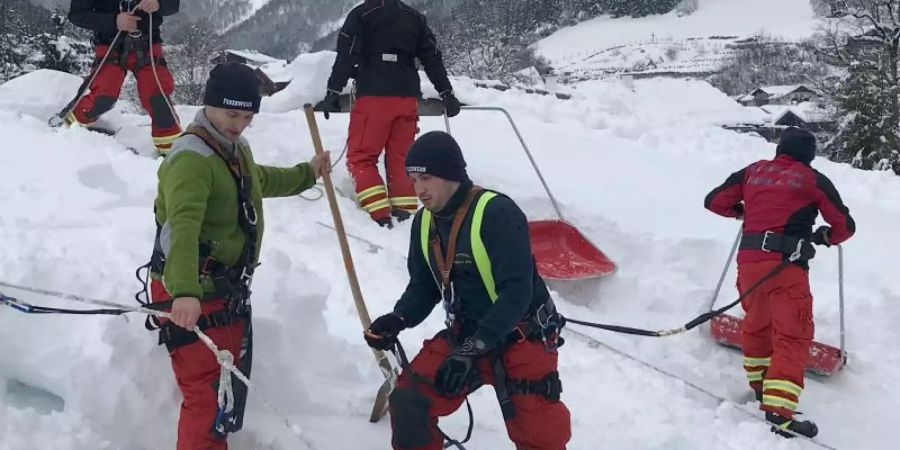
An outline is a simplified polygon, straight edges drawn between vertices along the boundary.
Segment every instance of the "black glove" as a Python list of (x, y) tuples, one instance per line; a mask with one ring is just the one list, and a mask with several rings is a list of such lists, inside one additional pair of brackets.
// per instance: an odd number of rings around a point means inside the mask
[(330, 112), (341, 112), (340, 97), (340, 93), (329, 89), (324, 99), (317, 104), (314, 109), (323, 111), (326, 120), (330, 118)]
[(459, 344), (451, 355), (447, 357), (438, 369), (435, 378), (435, 390), (442, 396), (457, 396), (468, 386), (472, 373), (476, 366), (480, 357), (486, 354), (489, 350), (485, 342), (479, 339), (469, 337)]
[(745, 211), (743, 203), (739, 203), (735, 205), (734, 205), (732, 209), (735, 213), (736, 214), (735, 218), (739, 220), (743, 219)]
[(811, 240), (813, 244), (819, 245), (823, 245), (830, 248), (831, 244), (830, 235), (831, 227), (827, 226), (819, 226), (812, 235)]
[(369, 329), (364, 332), (364, 337), (368, 345), (372, 348), (385, 351), (390, 350), (393, 346), (399, 333), (405, 328), (404, 319), (399, 315), (392, 312), (376, 319), (371, 325)]
[(461, 108), (461, 104), (457, 98), (453, 95), (452, 91), (447, 91), (441, 94), (441, 95), (445, 108), (448, 117), (453, 117), (459, 114)]

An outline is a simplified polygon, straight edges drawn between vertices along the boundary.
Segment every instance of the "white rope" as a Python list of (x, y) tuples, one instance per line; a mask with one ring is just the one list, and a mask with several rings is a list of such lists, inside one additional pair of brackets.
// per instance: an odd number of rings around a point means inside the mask
[[(228, 350), (220, 351), (212, 339), (195, 325), (192, 330), (199, 338), (216, 356), (217, 361), (222, 369), (220, 374), (219, 407), (223, 404), (221, 398), (224, 389), (228, 399), (226, 404), (228, 411), (233, 410), (233, 394), (230, 377), (226, 383), (221, 382), (224, 373), (231, 373), (248, 387), (249, 391), (253, 392), (272, 413), (281, 418), (281, 422), (290, 430), (292, 435), (308, 449), (314, 449), (312, 443), (302, 436), (302, 428), (290, 422), (288, 418), (277, 409), (257, 390), (255, 385), (233, 364), (233, 355)], [(37, 288), (16, 285), (0, 281), (0, 286), (27, 292), (88, 304), (116, 308), (131, 312), (146, 314), (169, 319), (171, 315), (166, 312), (85, 297)]]
[(148, 12), (149, 20), (149, 47), (151, 66), (152, 70), (158, 89), (171, 113), (177, 125), (181, 128), (181, 121), (170, 100), (168, 95), (164, 91), (158, 75), (153, 47), (153, 14)]

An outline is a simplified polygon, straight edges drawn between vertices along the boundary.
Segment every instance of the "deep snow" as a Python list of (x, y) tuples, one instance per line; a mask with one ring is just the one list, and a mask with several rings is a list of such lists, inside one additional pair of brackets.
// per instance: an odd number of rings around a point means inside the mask
[[(627, 85), (614, 81), (592, 81), (573, 86), (573, 100), (475, 88), (470, 80), (457, 80), (456, 89), (466, 103), (507, 107), (512, 112), (568, 219), (620, 265), (613, 277), (581, 283), (555, 283), (551, 286), (564, 314), (584, 319), (655, 328), (674, 328), (704, 309), (739, 224), (709, 214), (701, 207), (704, 194), (744, 164), (773, 155), (774, 146), (761, 139), (720, 129), (723, 123), (746, 119), (749, 112), (703, 81), (647, 80)], [(68, 100), (64, 93), (79, 80), (50, 72), (38, 72), (0, 87), (0, 132), (8, 143), (0, 156), (0, 280), (128, 303), (138, 287), (132, 271), (148, 259), (153, 237), (152, 204), (159, 161), (125, 152), (123, 143), (151, 154), (146, 118), (125, 113), (111, 117), (125, 127), (116, 139), (77, 129), (50, 131), (44, 121)], [(388, 421), (373, 425), (365, 420), (381, 377), (363, 340), (333, 232), (314, 223), (332, 221), (326, 202), (295, 198), (266, 201), (267, 231), (254, 288), (256, 350), (253, 381), (318, 449), (387, 447), (389, 439)], [(0, 312), (0, 380), (18, 380), (63, 399), (64, 407), (14, 381), (10, 395), (0, 382), (0, 449), (172, 449), (179, 396), (164, 351), (144, 329), (141, 318), (27, 316), (3, 307)], [(780, 440), (735, 408), (754, 409), (747, 401), (739, 354), (714, 344), (702, 329), (673, 339), (647, 339), (587, 330), (588, 334), (738, 403), (719, 403), (676, 381), (574, 337), (560, 351), (565, 400), (574, 414), (571, 449), (679, 449), (814, 448), (805, 443)], [(849, 366), (832, 380), (811, 379), (800, 407), (822, 427), (821, 440), (839, 448), (893, 449), (900, 435), (892, 420), (900, 394), (892, 385), (900, 375), (896, 350), (899, 290), (890, 273), (900, 262), (900, 253), (891, 238), (900, 220), (900, 180), (890, 174), (866, 172), (820, 160), (813, 164), (836, 182), (859, 225), (858, 235), (846, 245)], [(511, 195), (532, 218), (552, 217), (553, 211), (511, 130), (500, 114), (465, 111), (451, 123), (466, 155), (473, 180)], [(365, 296), (373, 315), (388, 311), (406, 284), (405, 261), (409, 224), (389, 232), (374, 225), (351, 201), (352, 184), (342, 162), (334, 174), (347, 230), (384, 247), (373, 254), (365, 243), (350, 241)], [(299, 81), (300, 90), (269, 100), (247, 134), (259, 162), (285, 165), (309, 159), (313, 153), (304, 118), (294, 108), (318, 96), (321, 85)], [(837, 343), (836, 251), (823, 251), (812, 265), (818, 340)], [(251, 396), (245, 430), (232, 438), (234, 448), (301, 448), (279, 421)], [(510, 448), (493, 392), (486, 388), (473, 397), (477, 423), (470, 449)], [(337, 155), (346, 139), (347, 115), (334, 115), (331, 120), (318, 119), (326, 146)], [(437, 310), (425, 324), (400, 336), (410, 353), (441, 327), (442, 315)], [(318, 81), (331, 66), (320, 61), (325, 55), (312, 55), (304, 75)], [(463, 411), (441, 423), (453, 435), (464, 434), (466, 419)], [(4, 289), (3, 293), (41, 304), (74, 306), (64, 302)], [(444, 127), (440, 118), (422, 118), (421, 132)], [(734, 298), (733, 274), (726, 282), (723, 298)], [(189, 119), (196, 107), (183, 106), (179, 115)]]

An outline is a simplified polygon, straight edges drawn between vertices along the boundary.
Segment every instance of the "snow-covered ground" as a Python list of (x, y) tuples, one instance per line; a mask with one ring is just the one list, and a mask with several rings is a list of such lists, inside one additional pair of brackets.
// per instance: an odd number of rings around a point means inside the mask
[[(705, 308), (739, 224), (708, 214), (701, 205), (706, 192), (744, 164), (773, 155), (774, 146), (761, 139), (721, 130), (722, 123), (746, 120), (749, 112), (704, 82), (660, 79), (633, 82), (595, 81), (573, 85), (571, 101), (477, 88), (466, 79), (454, 85), (464, 103), (507, 107), (513, 114), (567, 218), (619, 264), (619, 272), (607, 279), (551, 285), (563, 313), (572, 317), (658, 329), (678, 326)], [(126, 151), (123, 144), (151, 154), (145, 117), (122, 113), (112, 118), (125, 126), (116, 139), (78, 129), (48, 130), (45, 119), (61, 107), (78, 81), (52, 72), (38, 72), (0, 87), (0, 132), (6, 144), (0, 158), (0, 280), (128, 303), (139, 288), (132, 272), (149, 258), (154, 230), (152, 211), (158, 161)], [(254, 383), (317, 449), (387, 448), (390, 437), (388, 421), (370, 425), (366, 419), (381, 377), (364, 343), (333, 232), (315, 222), (331, 223), (327, 202), (289, 198), (266, 202), (267, 232), (254, 285), (255, 338)], [(166, 354), (140, 318), (30, 316), (0, 307), (0, 449), (135, 450), (173, 448), (179, 398)], [(714, 344), (703, 329), (679, 337), (655, 340), (587, 330), (589, 335), (733, 401), (720, 403), (641, 365), (572, 336), (561, 350), (563, 398), (573, 412), (572, 450), (619, 449), (814, 449), (809, 443), (781, 440), (738, 408), (750, 410), (739, 354)], [(893, 449), (900, 436), (893, 414), (900, 395), (892, 383), (900, 377), (898, 287), (892, 276), (900, 257), (894, 237), (900, 218), (900, 179), (885, 173), (864, 172), (821, 160), (813, 164), (836, 182), (859, 225), (858, 235), (845, 245), (849, 366), (833, 379), (810, 379), (800, 407), (821, 426), (821, 441), (838, 448)], [(476, 182), (512, 195), (532, 219), (552, 217), (553, 211), (505, 119), (497, 113), (467, 111), (451, 121)], [(342, 162), (334, 174), (347, 230), (382, 246), (378, 252), (353, 239), (351, 245), (366, 300), (373, 315), (388, 311), (405, 286), (409, 224), (390, 231), (377, 227), (352, 203), (352, 183)], [(259, 162), (285, 165), (309, 159), (313, 152), (303, 115), (294, 109), (321, 94), (327, 63), (311, 55), (295, 90), (269, 100), (247, 133)], [(818, 340), (838, 342), (837, 254), (834, 250), (820, 252), (811, 270)], [(234, 449), (304, 449), (257, 397), (251, 396), (245, 430), (232, 437)], [(469, 449), (511, 449), (494, 395), (488, 387), (473, 396), (477, 425)], [(348, 116), (335, 114), (329, 121), (318, 118), (326, 146), (337, 154), (344, 145)], [(438, 310), (425, 324), (400, 336), (411, 353), (442, 326)], [(463, 411), (442, 422), (444, 430), (458, 437), (465, 433), (466, 418)], [(79, 306), (3, 288), (3, 293), (42, 305)], [(421, 132), (443, 127), (440, 118), (422, 118)], [(179, 113), (186, 121), (197, 108), (180, 105)]]
[(764, 32), (771, 36), (795, 41), (810, 36), (816, 28), (817, 21), (808, 0), (699, 0), (698, 10), (691, 15), (679, 16), (676, 12), (640, 18), (614, 18), (603, 16), (562, 29), (535, 44), (536, 51), (562, 73), (568, 73), (576, 79), (597, 77), (616, 72), (659, 72), (702, 73), (717, 69), (732, 52), (731, 46), (736, 40)]

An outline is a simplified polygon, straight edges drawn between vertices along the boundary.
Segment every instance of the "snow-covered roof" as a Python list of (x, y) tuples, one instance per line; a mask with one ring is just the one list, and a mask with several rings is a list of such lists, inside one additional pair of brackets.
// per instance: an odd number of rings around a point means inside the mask
[(255, 65), (260, 65), (281, 62), (286, 62), (286, 61), (269, 56), (253, 50), (242, 50), (226, 49), (225, 52), (238, 56)]
[(797, 84), (793, 85), (787, 85), (765, 86), (756, 89), (739, 99), (739, 101), (748, 101), (753, 100), (756, 93), (761, 92), (767, 93), (770, 99), (778, 99), (794, 92), (801, 88), (815, 92), (814, 90), (802, 84)]
[(775, 123), (779, 121), (789, 112), (794, 114), (805, 122), (810, 123), (824, 122), (830, 120), (826, 112), (821, 109), (817, 103), (812, 101), (791, 105), (781, 105), (775, 104), (765, 105), (758, 107), (747, 107), (755, 111), (762, 111), (765, 115), (768, 123)]
[(288, 67), (288, 64), (285, 60), (272, 63), (264, 64), (258, 68), (270, 78), (274, 83), (290, 82), (294, 77)]

